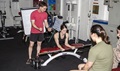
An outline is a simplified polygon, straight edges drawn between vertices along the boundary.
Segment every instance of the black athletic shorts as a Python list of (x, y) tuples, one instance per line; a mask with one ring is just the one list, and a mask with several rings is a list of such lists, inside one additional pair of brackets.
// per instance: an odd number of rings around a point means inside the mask
[(44, 39), (44, 33), (31, 33), (30, 36), (30, 41), (36, 42), (37, 41), (43, 41)]

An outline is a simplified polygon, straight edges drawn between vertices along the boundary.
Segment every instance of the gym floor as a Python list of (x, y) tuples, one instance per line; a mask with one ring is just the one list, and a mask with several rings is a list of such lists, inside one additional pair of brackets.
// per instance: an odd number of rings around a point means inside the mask
[[(23, 33), (18, 33), (16, 32), (20, 29), (12, 28), (8, 29), (10, 30), (9, 32), (11, 33), (14, 38), (15, 39), (5, 40), (0, 40), (0, 71), (68, 71), (72, 69), (77, 69), (78, 64), (83, 62), (81, 60), (76, 58), (77, 57), (69, 56), (65, 56), (64, 58), (60, 57), (56, 59), (55, 59), (48, 64), (47, 66), (43, 67), (39, 68), (41, 69), (36, 70), (32, 67), (30, 66), (32, 65), (26, 65), (26, 61), (28, 57), (28, 45), (29, 43), (27, 42), (25, 43), (22, 38), (23, 37)], [(84, 52), (78, 52), (78, 54), (80, 54), (82, 56), (87, 58), (88, 53), (89, 49), (89, 47), (83, 49), (79, 49)], [(49, 57), (47, 55), (44, 55), (40, 56), (43, 60), (45, 60)], [(35, 56), (36, 50), (36, 49), (34, 46), (33, 56)]]

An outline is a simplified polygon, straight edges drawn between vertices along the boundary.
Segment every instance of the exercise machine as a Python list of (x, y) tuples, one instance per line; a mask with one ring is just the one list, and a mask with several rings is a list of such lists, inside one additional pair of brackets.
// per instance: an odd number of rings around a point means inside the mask
[(9, 32), (8, 34), (7, 29), (5, 26), (5, 21), (6, 17), (5, 14), (6, 16), (6, 11), (4, 11), (4, 14), (0, 9), (0, 16), (2, 29), (0, 33), (0, 34), (2, 38), (0, 38), (0, 40), (13, 39), (13, 37), (8, 37), (10, 38), (6, 37), (9, 36)]

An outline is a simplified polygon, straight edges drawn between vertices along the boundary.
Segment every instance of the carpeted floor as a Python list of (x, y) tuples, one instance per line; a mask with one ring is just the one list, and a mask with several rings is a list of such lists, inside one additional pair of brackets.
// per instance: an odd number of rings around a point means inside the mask
[[(41, 69), (36, 70), (32, 67), (30, 66), (32, 65), (27, 65), (25, 64), (28, 57), (28, 53), (27, 48), (28, 50), (28, 44), (30, 43), (26, 42), (28, 43), (23, 42), (22, 37), (23, 33), (17, 33), (18, 29), (13, 28), (11, 29), (10, 30), (10, 31), (12, 35), (14, 38), (15, 39), (7, 40), (0, 40), (0, 71), (68, 71), (72, 69), (77, 69), (77, 65), (80, 63), (81, 63), (83, 62), (75, 57), (71, 56), (65, 56), (65, 58), (61, 58), (61, 57), (57, 59), (55, 59), (48, 64), (47, 66), (43, 67), (41, 67)], [(77, 53), (84, 57), (88, 57), (87, 56), (89, 50), (89, 47), (87, 47), (83, 49), (79, 49), (83, 51), (84, 52), (79, 52)], [(45, 60), (49, 57), (46, 55), (42, 55), (41, 58)], [(34, 57), (36, 50), (35, 52), (36, 48), (34, 46), (34, 50), (33, 55)]]

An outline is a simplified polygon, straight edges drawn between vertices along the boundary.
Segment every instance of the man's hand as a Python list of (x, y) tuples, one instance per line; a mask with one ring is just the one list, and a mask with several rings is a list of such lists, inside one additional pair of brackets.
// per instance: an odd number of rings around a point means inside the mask
[(40, 33), (42, 30), (42, 28), (39, 28)]

